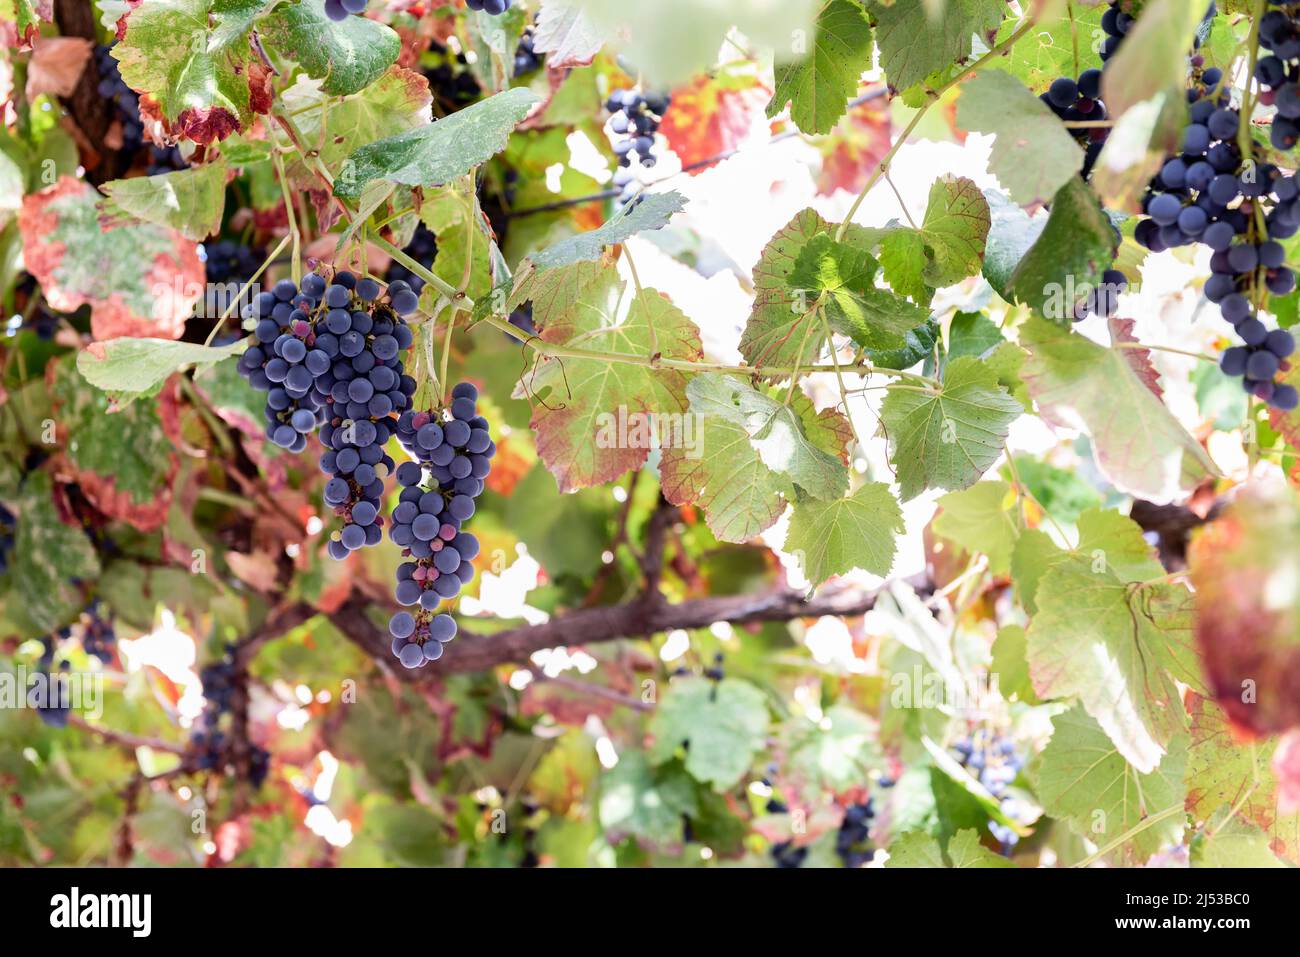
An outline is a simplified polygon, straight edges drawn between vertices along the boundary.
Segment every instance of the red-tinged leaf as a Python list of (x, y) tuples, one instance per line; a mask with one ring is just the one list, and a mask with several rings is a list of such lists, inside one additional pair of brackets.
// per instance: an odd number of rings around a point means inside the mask
[(1300, 815), (1282, 806), (1282, 786), (1271, 766), (1278, 743), (1269, 739), (1253, 746), (1237, 733), (1238, 728), (1214, 701), (1189, 691), (1186, 698), (1190, 736), (1186, 775), (1187, 791), (1185, 808), (1197, 824), (1208, 821), (1216, 811), (1226, 806), (1236, 808), (1240, 819), (1259, 828), (1268, 835), (1270, 851), (1294, 863), (1300, 863)]
[(831, 133), (817, 140), (817, 145), (823, 156), (822, 168), (817, 179), (818, 194), (829, 195), (840, 189), (856, 194), (863, 188), (891, 146), (891, 119), (887, 100), (882, 97), (861, 104), (853, 108)]
[(90, 40), (79, 37), (38, 37), (35, 41), (28, 68), (27, 96), (30, 101), (40, 95), (70, 96), (75, 88), (89, 58), (93, 44)]
[[(1160, 383), (1160, 374), (1152, 363), (1150, 350), (1119, 347), (1119, 352), (1138, 377), (1156, 397), (1163, 398), (1163, 389)], [(1133, 333), (1136, 321), (1132, 319), (1113, 318), (1108, 321), (1113, 343), (1135, 343), (1139, 341)]]
[(1193, 543), (1190, 560), (1197, 605), (1197, 639), (1204, 661), (1210, 690), (1229, 718), (1245, 732), (1263, 736), (1300, 726), (1300, 600), (1293, 585), (1300, 573), (1300, 508), (1294, 491), (1280, 486), (1273, 488), (1259, 486), (1246, 489), (1220, 518), (1208, 525)]
[[(1285, 411), (1270, 407), (1269, 412), (1270, 423), (1274, 429), (1284, 436), (1293, 449), (1300, 450), (1300, 408)], [(1294, 355), (1288, 362), (1291, 367), (1277, 380), (1300, 389), (1300, 366)]]
[(694, 172), (711, 167), (715, 163), (707, 161), (737, 147), (749, 134), (772, 92), (755, 75), (727, 75), (716, 77), (702, 75), (673, 91), (671, 105), (659, 129), (683, 164)]
[(86, 303), (92, 307), (92, 335), (97, 341), (125, 336), (178, 339), (187, 320), (202, 295), (205, 273), (194, 244), (172, 230), (148, 224), (125, 226), (104, 233), (99, 226), (97, 204), (100, 196), (92, 187), (72, 177), (63, 177), (53, 186), (24, 198), (19, 220), (26, 268), (37, 278), (51, 307), (61, 311), (72, 311)]
[(1278, 781), (1279, 810), (1285, 814), (1294, 814), (1300, 811), (1300, 729), (1293, 729), (1280, 739), (1272, 760), (1272, 769)]

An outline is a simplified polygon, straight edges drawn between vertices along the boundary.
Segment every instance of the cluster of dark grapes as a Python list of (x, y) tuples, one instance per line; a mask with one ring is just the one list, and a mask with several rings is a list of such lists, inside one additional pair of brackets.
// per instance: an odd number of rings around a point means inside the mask
[[(1092, 68), (1082, 72), (1076, 80), (1066, 77), (1059, 77), (1052, 82), (1047, 91), (1040, 95), (1040, 99), (1063, 121), (1070, 122), (1093, 121), (1104, 121), (1108, 119), (1106, 108), (1100, 98), (1102, 73), (1100, 69)], [(1104, 145), (1110, 128), (1106, 126), (1067, 128), (1083, 150), (1085, 156), (1081, 174), (1086, 179), (1090, 175), (1092, 168)]]
[(1260, 20), (1258, 26), (1259, 45), (1270, 52), (1257, 60), (1255, 75), (1262, 87), (1259, 98), (1262, 105), (1275, 107), (1276, 113), (1272, 120), (1270, 138), (1273, 146), (1282, 151), (1290, 151), (1300, 140), (1300, 73), (1300, 17), (1293, 6), (1270, 0), (1275, 5), (1287, 8), (1268, 11)]
[[(437, 244), (436, 235), (421, 223), (417, 227), (414, 235), (403, 251), (426, 268), (431, 268), (437, 253)], [(425, 283), (423, 279), (411, 272), (406, 266), (394, 259), (385, 273), (385, 281), (390, 284), (400, 281), (405, 283), (418, 295), (422, 290)]]
[[(1102, 15), (1100, 25), (1106, 37), (1097, 53), (1104, 64), (1117, 53), (1121, 43), (1137, 19), (1121, 8), (1126, 5), (1119, 0), (1111, 0), (1107, 9)], [(1213, 16), (1213, 5), (1209, 15)]]
[(253, 387), (266, 392), (267, 439), (295, 453), (305, 448), (307, 436), (318, 428), (325, 450), (319, 466), (332, 477), (325, 486), (324, 499), (345, 521), (344, 529), (329, 541), (328, 553), (337, 560), (364, 546), (378, 544), (382, 536), (380, 510), (385, 478), (395, 465), (382, 449), (393, 433), (395, 415), (408, 407), (416, 384), (405, 372), (399, 355), (411, 345), (414, 335), (401, 317), (415, 310), (419, 299), (406, 283), (390, 283), (387, 302), (380, 302), (381, 288), (378, 282), (340, 270), (330, 282), (316, 272), (303, 277), (301, 291), (291, 279), (281, 279), (269, 292), (261, 292), (245, 311), (245, 318), (256, 323), (252, 344), (237, 366)]
[(111, 615), (106, 615), (99, 599), (94, 599), (86, 609), (81, 618), (82, 633), (81, 640), (83, 651), (88, 655), (98, 658), (102, 663), (107, 664), (111, 661), (116, 640), (115, 624)]
[(70, 627), (65, 627), (55, 634), (42, 639), (43, 652), (38, 661), (38, 673), (32, 675), (28, 691), (28, 705), (37, 711), (38, 716), (47, 726), (61, 728), (66, 727), (71, 711), (71, 689), (67, 674), (70, 669), (70, 661), (63, 659), (57, 672), (53, 670), (54, 654), (60, 640), (68, 638), (71, 633)]
[(325, 0), (324, 9), (328, 18), (337, 22), (341, 22), (351, 15), (359, 15), (365, 12), (369, 0)]
[(472, 11), (482, 11), (494, 16), (503, 14), (511, 7), (511, 0), (466, 0), (466, 6)]
[(668, 94), (652, 93), (643, 94), (631, 89), (614, 91), (607, 101), (606, 108), (611, 113), (610, 130), (615, 136), (613, 148), (618, 160), (619, 169), (614, 174), (613, 185), (622, 191), (618, 199), (619, 204), (626, 204), (637, 196), (637, 180), (631, 164), (635, 158), (644, 169), (652, 168), (658, 162), (654, 152), (654, 136), (671, 101)]
[(523, 32), (514, 57), (513, 76), (518, 77), (536, 70), (542, 66), (543, 57), (534, 51), (535, 31), (533, 26), (529, 25)]
[[(977, 729), (970, 736), (959, 741), (953, 746), (958, 760), (999, 803), (1004, 813), (1013, 818), (1018, 817), (1021, 809), (1017, 800), (1006, 792), (1019, 774), (1024, 764), (1010, 738), (985, 729)], [(989, 821), (989, 830), (1002, 843), (1003, 854), (1009, 853), (1019, 839), (1015, 830), (997, 821)]]
[(415, 613), (400, 611), (389, 622), (393, 653), (406, 668), (416, 668), (441, 657), (444, 644), (456, 636), (456, 623), (450, 614), (433, 614), (442, 601), (454, 599), (474, 577), (473, 561), (481, 549), (475, 536), (461, 529), (476, 511), (476, 499), (482, 494), (496, 448), (490, 436), (489, 422), (477, 412), (477, 389), (464, 381), (454, 387), (449, 409), (402, 412), (395, 429), (400, 443), (416, 459), (397, 467), (397, 481), (403, 487), (392, 516), (390, 536), (407, 560), (398, 567), (395, 593), (399, 605), (417, 607)]
[(205, 265), (206, 281), (210, 283), (226, 283), (231, 282), (242, 285), (248, 281), (266, 258), (265, 250), (227, 239), (223, 239), (205, 247)]
[(113, 103), (115, 114), (122, 128), (122, 150), (132, 154), (144, 144), (144, 132), (139, 113), (139, 95), (122, 80), (117, 62), (111, 53), (112, 45), (96, 45), (93, 56), (95, 65), (100, 79), (96, 90), (102, 98)]
[(860, 867), (870, 862), (874, 858), (875, 848), (869, 837), (870, 823), (874, 813), (870, 799), (864, 802), (852, 804), (847, 808), (836, 836), (835, 851), (846, 867)]
[(482, 89), (472, 70), (468, 66), (467, 57), (462, 53), (456, 54), (434, 39), (428, 49), (440, 60), (434, 66), (426, 68), (422, 71), (439, 106), (446, 112), (453, 112), (477, 101), (482, 93)]
[[(228, 714), (232, 709), (239, 676), (233, 660), (233, 646), (227, 646), (227, 654), (221, 661), (205, 666), (200, 673), (205, 705), (201, 726), (195, 729), (191, 735), (187, 766), (193, 770), (223, 771), (228, 762), (227, 751), (229, 739), (221, 727), (222, 716)], [(263, 748), (250, 744), (249, 765), (249, 781), (256, 789), (264, 782), (270, 767), (270, 753)]]
[(1295, 274), (1284, 265), (1286, 251), (1278, 240), (1292, 237), (1300, 227), (1300, 193), (1295, 180), (1254, 154), (1245, 164), (1236, 139), (1241, 117), (1220, 87), (1221, 75), (1217, 69), (1205, 69), (1189, 90), (1189, 123), (1183, 133), (1181, 154), (1170, 159), (1152, 181), (1142, 205), (1149, 218), (1137, 224), (1135, 239), (1153, 252), (1199, 242), (1214, 250), (1210, 262), (1212, 274), (1204, 289), (1207, 299), (1219, 305), (1222, 317), (1234, 327), (1243, 344), (1224, 351), (1220, 365), (1225, 374), (1243, 377), (1244, 389), (1280, 410), (1294, 409), (1300, 397), (1294, 387), (1274, 380), (1296, 347), (1292, 335), (1284, 330), (1268, 330), (1256, 311), (1268, 294), (1284, 295), (1296, 288)]
[(15, 547), (17, 527), (17, 520), (14, 513), (0, 503), (0, 575), (6, 573), (9, 567), (9, 561)]

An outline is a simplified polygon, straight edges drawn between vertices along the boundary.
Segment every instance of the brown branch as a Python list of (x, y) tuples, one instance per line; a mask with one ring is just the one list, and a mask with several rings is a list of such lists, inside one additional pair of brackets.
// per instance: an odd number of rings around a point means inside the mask
[[(533, 653), (546, 648), (590, 644), (624, 638), (639, 638), (670, 630), (702, 628), (723, 620), (735, 624), (767, 621), (778, 622), (808, 617), (862, 615), (873, 607), (879, 593), (845, 585), (825, 587), (820, 594), (806, 600), (802, 594), (785, 589), (759, 594), (694, 599), (675, 604), (661, 603), (649, 604), (639, 599), (622, 604), (573, 610), (539, 625), (525, 625), (490, 634), (461, 632), (439, 662), (416, 672), (394, 669), (405, 680), (427, 680), (447, 674), (480, 671), (508, 663), (525, 664)], [(355, 595), (329, 616), (334, 625), (378, 661), (391, 660), (390, 638), (370, 617), (371, 600)]]
[(133, 750), (140, 747), (147, 747), (153, 750), (167, 752), (179, 755), (184, 754), (186, 749), (183, 745), (175, 744), (161, 739), (137, 735), (92, 724), (79, 714), (71, 713), (67, 716), (69, 724), (99, 736), (105, 740)]

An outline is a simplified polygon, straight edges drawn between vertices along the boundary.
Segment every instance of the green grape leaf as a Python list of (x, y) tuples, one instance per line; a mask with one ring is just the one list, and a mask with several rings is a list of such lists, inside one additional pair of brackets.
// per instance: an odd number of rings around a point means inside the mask
[(1046, 212), (1040, 210), (1032, 217), (1003, 193), (988, 189), (984, 195), (989, 204), (991, 221), (983, 262), (983, 275), (999, 296), (1008, 301), (1014, 301), (1011, 283), (1016, 268), (1036, 242), (1046, 226), (1049, 216)]
[(1089, 187), (1079, 177), (1073, 177), (1055, 195), (1046, 225), (1015, 268), (1009, 280), (1009, 289), (1014, 300), (1028, 304), (1036, 312), (1067, 329), (1073, 323), (1073, 306), (1101, 282), (1103, 273), (1114, 261), (1120, 237)]
[(926, 265), (924, 277), (928, 285), (939, 287), (955, 284), (966, 278), (980, 273), (985, 244), (991, 222), (988, 202), (971, 179), (944, 175), (931, 186), (926, 213), (920, 232), (932, 252), (932, 258)]
[(1027, 662), (1027, 642), (1025, 630), (1018, 625), (1007, 625), (999, 630), (992, 648), (991, 676), (996, 676), (999, 691), (1006, 700), (1015, 700), (1032, 705), (1038, 704), (1039, 700), (1033, 690)]
[[(683, 372), (627, 362), (568, 358), (543, 360), (523, 377), (519, 387), (526, 394), (551, 393), (544, 401), (535, 402), (532, 421), (538, 452), (563, 492), (604, 483), (644, 464), (654, 444), (688, 449), (699, 446), (698, 423), (687, 414), (686, 377)], [(578, 348), (593, 342), (611, 353), (636, 356), (659, 354), (668, 359), (699, 360), (703, 353), (698, 328), (660, 293), (648, 288), (629, 300), (615, 269), (597, 270), (574, 303), (562, 312), (547, 310), (540, 335), (547, 343)]]
[(878, 743), (878, 729), (873, 719), (845, 704), (836, 704), (827, 709), (821, 721), (815, 724), (797, 719), (792, 722), (788, 770), (794, 777), (807, 781), (814, 793), (845, 791), (867, 779), (870, 770), (880, 766), (882, 757)]
[(483, 298), (491, 290), (493, 245), (489, 232), (490, 228), (463, 182), (427, 192), (420, 208), (420, 219), (437, 237), (437, 249), (431, 271), (455, 288), (459, 288), (466, 273), (466, 263), (470, 262), (469, 283), (464, 290), (471, 298)]
[[(816, 363), (825, 338), (804, 294), (796, 295), (792, 278), (796, 264), (804, 250), (815, 237), (831, 229), (814, 209), (804, 209), (770, 239), (753, 270), (754, 300), (750, 316), (742, 333), (739, 348), (747, 363), (755, 368), (772, 367), (779, 369), (805, 368)], [(768, 378), (782, 378), (781, 372), (774, 372)]]
[(903, 834), (889, 846), (889, 858), (885, 864), (885, 868), (1006, 868), (1016, 866), (1013, 862), (982, 846), (978, 832), (970, 827), (956, 831), (947, 843), (946, 849), (941, 846), (939, 840), (930, 834), (922, 831), (912, 831)]
[(1135, 496), (1162, 503), (1171, 501), (1218, 472), (1201, 445), (1181, 425), (1119, 349), (1108, 349), (1085, 337), (1033, 317), (1020, 328), (1020, 343), (1030, 352), (1021, 375), (1044, 420), (1054, 426), (1085, 431), (1091, 438), (1098, 467), (1117, 488)]
[(586, 66), (591, 63), (608, 39), (605, 31), (597, 27), (585, 14), (581, 0), (542, 0), (541, 9), (538, 15), (533, 50), (539, 54), (550, 54), (545, 58), (550, 69)]
[[(320, 144), (319, 160), (328, 169), (338, 169), (347, 157), (358, 149), (398, 132), (406, 132), (429, 124), (432, 98), (427, 79), (419, 72), (393, 66), (356, 94), (334, 101), (323, 91), (321, 81), (301, 74), (281, 95), (286, 112), (292, 115), (304, 141), (313, 145)], [(315, 184), (314, 175), (308, 171), (295, 150), (286, 154), (287, 172), (297, 180)], [(291, 145), (287, 134), (277, 126), (274, 130), (276, 142), (285, 147)]]
[(401, 50), (401, 39), (392, 29), (374, 20), (358, 16), (348, 16), (342, 21), (329, 20), (324, 9), (324, 0), (299, 0), (276, 7), (260, 26), (261, 35), (274, 49), (297, 61), (308, 76), (322, 81), (322, 91), (332, 96), (347, 96), (364, 90), (395, 63)]
[(158, 103), (170, 133), (205, 145), (249, 128), (256, 104), (263, 113), (270, 107), (269, 73), (255, 57), (249, 44), (240, 42), (254, 18), (266, 5), (266, 0), (161, 0), (133, 7), (127, 15), (125, 35), (112, 47), (123, 81), (137, 91), (148, 94)]
[(14, 595), (22, 596), (21, 601), (10, 602), (6, 613), (24, 623), (29, 638), (47, 635), (73, 620), (83, 607), (85, 600), (77, 581), (93, 582), (100, 573), (98, 555), (82, 529), (62, 523), (53, 499), (50, 477), (43, 471), (34, 471), (26, 477), (19, 496), (11, 503), (17, 518), (10, 576)]
[(880, 61), (891, 87), (901, 91), (925, 81), (930, 74), (949, 68), (971, 56), (973, 36), (996, 30), (1003, 19), (1004, 4), (995, 0), (954, 0), (941, 6), (922, 0), (895, 0), (891, 4), (878, 0), (868, 0), (867, 9), (877, 23), (876, 39), (880, 52)]
[(1241, 821), (1260, 829), (1269, 837), (1269, 849), (1277, 856), (1294, 865), (1300, 864), (1300, 811), (1284, 806), (1282, 787), (1272, 767), (1279, 740), (1276, 736), (1253, 743), (1243, 741), (1226, 713), (1213, 699), (1189, 691), (1186, 702), (1190, 719), (1190, 740), (1186, 776), (1186, 808), (1194, 823), (1207, 824), (1224, 805), (1236, 808)]
[(661, 844), (670, 843), (681, 839), (683, 815), (691, 816), (698, 812), (696, 785), (679, 764), (673, 763), (661, 768), (651, 767), (642, 751), (629, 749), (620, 754), (618, 764), (601, 778), (598, 810), (601, 826), (613, 835), (628, 835)]
[(45, 191), (27, 196), (19, 216), (25, 266), (39, 281), (47, 301), (57, 310), (70, 312), (87, 303), (91, 305), (92, 336), (98, 340), (127, 336), (178, 338), (203, 293), (205, 272), (192, 242), (172, 230), (150, 224), (120, 227), (105, 233), (100, 227), (97, 208), (98, 194), (90, 185), (66, 176)]
[(978, 482), (966, 490), (948, 493), (938, 500), (939, 511), (932, 524), (935, 533), (969, 552), (983, 554), (988, 557), (990, 571), (996, 575), (1006, 574), (1010, 568), (1012, 553), (1017, 541), (1019, 530), (1011, 509), (1015, 507), (1015, 498), (1011, 485), (1000, 481)]
[(84, 492), (107, 514), (123, 517), (144, 528), (154, 528), (162, 523), (171, 498), (166, 490), (178, 466), (171, 442), (166, 435), (155, 403), (136, 403), (111, 413), (109, 396), (89, 386), (77, 371), (70, 355), (53, 370), (50, 393), (55, 403), (58, 426), (68, 459), (83, 477)]
[(208, 367), (243, 352), (248, 343), (245, 339), (220, 348), (172, 340), (139, 338), (120, 338), (103, 342), (93, 343), (77, 355), (76, 366), (81, 375), (94, 386), (113, 395), (122, 406), (139, 397), (156, 393), (170, 375), (187, 369)]
[(639, 202), (618, 212), (598, 229), (576, 235), (552, 245), (527, 257), (540, 270), (547, 270), (580, 262), (600, 260), (606, 246), (620, 244), (640, 232), (659, 229), (668, 224), (671, 217), (683, 209), (686, 201), (678, 192), (648, 194)]
[(1188, 758), (1186, 736), (1172, 740), (1167, 754), (1154, 766), (1145, 772), (1128, 763), (1096, 721), (1078, 706), (1052, 719), (1053, 735), (1036, 768), (1037, 792), (1050, 816), (1067, 820), (1073, 828), (1099, 846), (1108, 844), (1152, 815), (1177, 807), (1178, 812), (1143, 830), (1112, 852), (1118, 863), (1130, 866), (1145, 862), (1155, 851), (1180, 842), (1186, 823), (1181, 810), (1185, 795), (1183, 777)]
[(871, 67), (872, 54), (871, 29), (861, 6), (850, 0), (830, 0), (818, 15), (812, 49), (798, 61), (776, 64), (776, 88), (767, 108), (767, 117), (774, 117), (790, 103), (792, 119), (802, 132), (821, 134), (829, 133), (846, 111), (847, 103), (857, 92), (862, 73)]
[(1192, 867), (1203, 868), (1282, 868), (1286, 866), (1271, 850), (1269, 837), (1259, 828), (1234, 815), (1231, 806), (1223, 805), (1209, 820), (1204, 828), (1196, 833), (1190, 844), (1190, 862)]
[(434, 122), (362, 146), (351, 153), (335, 181), (335, 195), (351, 203), (359, 200), (367, 185), (377, 179), (408, 186), (430, 186), (446, 184), (464, 175), (505, 149), (508, 136), (540, 100), (527, 88), (514, 88), (488, 98)]
[(887, 575), (893, 563), (896, 549), (895, 537), (905, 531), (901, 508), (885, 483), (867, 483), (848, 497), (825, 501), (806, 499), (796, 504), (783, 550), (797, 556), (805, 576), (816, 586), (833, 575), (846, 573), (856, 568), (881, 576)]
[[(1093, 51), (1101, 36), (1100, 19), (1106, 6), (1099, 4), (1093, 7), (1078, 6), (1043, 8), (1034, 29), (1009, 47), (1005, 56), (995, 58), (987, 64), (987, 69), (1005, 70), (1020, 80), (1036, 94), (1044, 92), (1055, 79), (1064, 76), (1075, 78), (1086, 68), (1101, 66), (1093, 59)], [(1015, 19), (1006, 19), (999, 31), (995, 42), (1000, 43), (1008, 39), (1023, 22)]]
[(975, 483), (1001, 453), (1010, 426), (1023, 409), (998, 383), (995, 374), (973, 358), (963, 357), (948, 363), (940, 390), (891, 389), (881, 408), (881, 429), (888, 435), (891, 460), (895, 465), (902, 498), (909, 501), (926, 488), (963, 489)]
[(674, 756), (688, 741), (684, 766), (693, 778), (722, 792), (734, 787), (748, 772), (755, 755), (765, 747), (769, 721), (767, 704), (763, 691), (743, 680), (729, 677), (715, 683), (699, 676), (675, 680), (663, 695), (651, 719), (650, 728), (655, 740), (649, 752), (652, 761), (660, 765)]
[(997, 69), (980, 72), (962, 86), (957, 105), (956, 124), (960, 129), (995, 134), (988, 166), (1017, 203), (1024, 205), (1048, 201), (1082, 169), (1084, 152), (1051, 110), (1013, 76)]
[[(789, 313), (789, 335), (809, 334), (809, 322), (813, 331), (808, 338), (819, 343), (825, 342), (825, 335), (816, 316), (809, 312), (820, 301), (832, 330), (848, 336), (857, 344), (869, 350), (896, 350), (905, 346), (907, 333), (929, 321), (929, 311), (887, 290), (877, 288), (874, 283), (880, 264), (864, 249), (835, 241), (829, 234), (823, 233), (812, 238), (799, 255), (789, 278), (788, 291), (793, 294), (794, 309)], [(806, 303), (800, 316), (801, 301)]]
[(1119, 119), (1133, 106), (1160, 93), (1176, 94), (1181, 103), (1187, 82), (1185, 60), (1192, 50), (1198, 27), (1206, 11), (1195, 3), (1188, 3), (1183, 0), (1147, 0), (1116, 54), (1107, 62), (1102, 81), (1102, 95), (1110, 118)]
[(1173, 739), (1183, 731), (1184, 717), (1175, 680), (1195, 670), (1193, 596), (1185, 587), (1162, 584), (1138, 584), (1126, 581), (1106, 566), (1078, 559), (1053, 565), (1040, 577), (1036, 592), (1037, 611), (1028, 628), (1028, 658), (1035, 691), (1042, 698), (1078, 697), (1128, 762), (1144, 774), (1155, 769)]
[(886, 280), (894, 291), (920, 304), (928, 305), (934, 296), (934, 288), (926, 282), (925, 273), (933, 253), (920, 230), (903, 227), (885, 229), (880, 239), (878, 257)]
[(223, 161), (162, 174), (111, 181), (103, 184), (100, 189), (107, 195), (98, 204), (101, 224), (106, 230), (127, 224), (144, 222), (169, 228), (192, 240), (200, 241), (220, 230), (225, 202), (227, 167)]

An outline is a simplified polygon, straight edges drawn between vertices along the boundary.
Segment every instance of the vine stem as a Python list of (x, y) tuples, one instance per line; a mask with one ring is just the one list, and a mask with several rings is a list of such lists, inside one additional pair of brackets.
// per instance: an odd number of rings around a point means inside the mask
[(1155, 814), (1149, 816), (1073, 866), (1077, 868), (1086, 868), (1102, 858), (1116, 848), (1122, 845), (1147, 829), (1179, 813), (1184, 813), (1184, 806), (1180, 803), (1171, 806)]
[[(536, 352), (551, 358), (614, 362), (691, 372), (714, 372), (746, 376), (784, 376), (806, 373), (834, 373), (836, 366), (828, 364), (815, 365), (797, 369), (767, 366), (754, 367), (702, 362), (562, 347), (531, 335), (524, 343)], [(449, 299), (453, 305), (464, 311), (472, 311), (475, 304), (473, 299), (434, 274), (420, 263), (380, 236), (370, 234), (370, 241)], [(934, 388), (940, 388), (937, 380), (922, 374), (865, 364), (852, 366), (850, 371), (863, 375), (877, 374), (909, 380)], [(518, 338), (520, 330), (502, 318), (489, 313), (476, 320)]]
[(291, 274), (295, 285), (301, 285), (301, 236), (298, 228), (294, 202), (289, 190), (287, 177), (282, 156), (278, 153), (273, 153), (273, 159), (279, 180), (287, 213), (288, 223), (293, 245), (291, 266)]
[(1142, 349), (1182, 355), (1217, 364), (1219, 360), (1215, 357), (1207, 354), (1168, 346), (1137, 342), (1120, 341), (1111, 344), (1116, 349)]
[(1003, 54), (1034, 27), (1037, 18), (1031, 15), (1026, 21), (1004, 40), (996, 45), (978, 59), (969, 67), (939, 86), (924, 105), (919, 108), (903, 131), (879, 163), (876, 170), (856, 198), (839, 226), (835, 236), (837, 242), (842, 241), (847, 229), (866, 196), (888, 170), (895, 156), (933, 105), (950, 89), (977, 71), (982, 66)]

